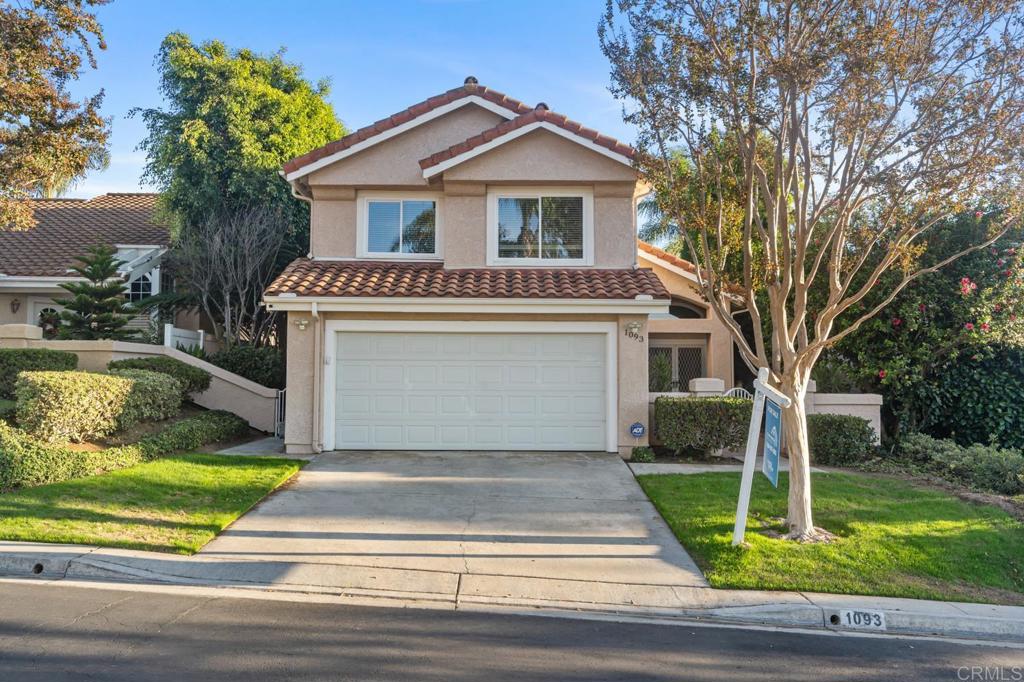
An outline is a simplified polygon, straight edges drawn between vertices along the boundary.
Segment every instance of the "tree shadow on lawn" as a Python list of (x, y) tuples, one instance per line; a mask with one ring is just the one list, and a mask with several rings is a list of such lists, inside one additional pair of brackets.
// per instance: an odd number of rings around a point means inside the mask
[(97, 476), (23, 489), (0, 495), (0, 539), (82, 543), (159, 551), (194, 552), (297, 471), (296, 461), (252, 458), (244, 460), (212, 455), (189, 455), (165, 459)]
[(813, 476), (815, 523), (839, 536), (834, 543), (802, 544), (770, 537), (772, 532), (783, 531), (787, 490), (785, 473), (777, 490), (758, 478), (753, 489), (746, 549), (730, 546), (739, 482), (737, 474), (686, 475), (670, 482), (654, 476), (640, 481), (672, 528), (715, 587), (788, 589), (1024, 604), (1024, 526), (997, 507), (967, 503), (947, 493), (891, 478), (830, 473)]

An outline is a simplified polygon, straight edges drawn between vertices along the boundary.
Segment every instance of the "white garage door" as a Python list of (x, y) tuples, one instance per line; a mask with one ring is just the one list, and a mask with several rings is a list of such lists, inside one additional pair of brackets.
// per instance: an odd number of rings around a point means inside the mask
[(463, 333), (341, 332), (337, 334), (335, 397), (335, 449), (568, 450), (604, 450), (606, 445), (606, 335), (582, 333)]

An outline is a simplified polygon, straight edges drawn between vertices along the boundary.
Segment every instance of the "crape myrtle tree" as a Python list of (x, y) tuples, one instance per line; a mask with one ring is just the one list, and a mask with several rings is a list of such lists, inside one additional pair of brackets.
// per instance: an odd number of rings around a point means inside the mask
[[(751, 368), (769, 368), (772, 382), (793, 401), (783, 413), (783, 429), (790, 459), (787, 537), (805, 542), (828, 538), (828, 532), (814, 527), (804, 397), (811, 371), (824, 350), (855, 332), (913, 281), (993, 242), (1021, 216), (1024, 157), (1024, 49), (1021, 2), (989, 0), (918, 0), (872, 1), (610, 0), (598, 30), (603, 50), (611, 63), (612, 93), (625, 102), (624, 118), (637, 127), (638, 165), (668, 220), (680, 227), (688, 255), (697, 261), (702, 292), (731, 331), (741, 355)], [(921, 262), (929, 229), (965, 209), (993, 217), (984, 236), (939, 261)], [(753, 343), (748, 343), (733, 315), (736, 295), (753, 322)], [(730, 211), (731, 191), (739, 192), (742, 211)], [(882, 286), (885, 292), (862, 310), (856, 308)]]
[(74, 100), (67, 86), (79, 77), (85, 63), (96, 69), (95, 48), (105, 49), (104, 34), (91, 8), (104, 4), (106, 0), (34, 0), (23, 2), (0, 2), (0, 145), (0, 229), (26, 229), (34, 225), (30, 205), (21, 200), (34, 195), (53, 197), (91, 169), (104, 167), (108, 158), (106, 144), (110, 128), (99, 112), (103, 97), (102, 91), (82, 101)]

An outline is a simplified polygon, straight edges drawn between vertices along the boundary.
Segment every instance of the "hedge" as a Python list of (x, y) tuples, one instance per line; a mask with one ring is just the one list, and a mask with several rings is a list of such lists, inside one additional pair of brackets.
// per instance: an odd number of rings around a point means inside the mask
[(6, 491), (21, 487), (40, 485), (89, 476), (127, 467), (165, 455), (239, 437), (247, 432), (248, 426), (244, 420), (228, 412), (211, 411), (173, 423), (160, 432), (142, 439), (138, 443), (92, 452), (76, 451), (65, 447), (48, 445), (5, 423), (0, 422), (0, 490)]
[(212, 364), (264, 386), (279, 389), (284, 388), (285, 382), (285, 369), (283, 356), (279, 348), (267, 346), (263, 347), (256, 347), (248, 345), (236, 345), (230, 348), (212, 354), (206, 359)]
[(738, 398), (720, 397), (658, 397), (655, 401), (655, 428), (656, 436), (664, 446), (679, 452), (689, 449), (697, 449), (709, 454), (718, 454), (722, 449), (739, 450), (744, 446), (752, 411), (752, 401)]
[(862, 418), (850, 415), (822, 414), (812, 414), (807, 416), (808, 437), (811, 459), (813, 463), (825, 465), (842, 466), (865, 462), (877, 456), (877, 437), (869, 422)]
[(150, 421), (161, 421), (175, 416), (180, 412), (183, 394), (181, 383), (170, 375), (149, 370), (131, 369), (116, 369), (109, 372), (113, 375), (129, 379), (133, 382), (129, 398), (119, 417), (118, 430), (127, 429), (139, 422)]
[(48, 442), (80, 442), (87, 439), (108, 435), (117, 430), (122, 415), (128, 407), (134, 383), (132, 379), (106, 374), (69, 371), (65, 372), (21, 372), (16, 385), (16, 418), (20, 427), (33, 437)]
[(164, 356), (154, 356), (156, 357), (135, 358), (111, 361), (108, 365), (108, 370), (133, 369), (149, 370), (169, 375), (178, 380), (182, 386), (183, 395), (186, 399), (195, 394), (203, 392), (209, 388), (211, 380), (209, 372), (176, 359)]
[(46, 349), (0, 349), (0, 399), (12, 399), (18, 374), (23, 371), (63, 371), (74, 370), (77, 366), (78, 359), (76, 353)]
[(985, 491), (1008, 495), (1024, 494), (1024, 455), (1018, 450), (989, 445), (975, 444), (964, 447), (950, 439), (937, 439), (921, 433), (913, 433), (904, 437), (898, 445), (897, 452), (909, 464), (911, 469), (922, 469), (949, 481)]

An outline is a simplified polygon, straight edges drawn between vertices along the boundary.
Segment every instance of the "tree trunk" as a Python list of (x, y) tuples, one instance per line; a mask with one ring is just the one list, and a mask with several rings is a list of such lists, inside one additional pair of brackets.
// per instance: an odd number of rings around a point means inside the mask
[(811, 504), (810, 460), (804, 399), (806, 394), (807, 378), (802, 376), (784, 376), (782, 390), (792, 401), (790, 407), (782, 409), (782, 423), (783, 437), (789, 460), (788, 525), (791, 539), (808, 540), (814, 538), (816, 533), (813, 523)]

